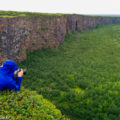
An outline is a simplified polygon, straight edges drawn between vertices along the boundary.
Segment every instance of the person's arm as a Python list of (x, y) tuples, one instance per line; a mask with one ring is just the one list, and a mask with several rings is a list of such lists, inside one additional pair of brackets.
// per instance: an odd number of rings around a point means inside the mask
[(7, 86), (8, 89), (11, 90), (19, 91), (21, 86), (22, 77), (17, 77), (17, 81), (16, 82), (12, 79), (10, 80), (8, 85)]
[(18, 73), (18, 77), (16, 78), (14, 79), (16, 80), (12, 79), (10, 80), (8, 86), (6, 87), (10, 90), (14, 90), (13, 89), (16, 91), (19, 91), (20, 90), (22, 78), (23, 74), (23, 70), (22, 70)]
[(14, 76), (12, 77), (15, 82), (16, 82), (16, 84), (19, 79), (19, 77), (16, 77)]

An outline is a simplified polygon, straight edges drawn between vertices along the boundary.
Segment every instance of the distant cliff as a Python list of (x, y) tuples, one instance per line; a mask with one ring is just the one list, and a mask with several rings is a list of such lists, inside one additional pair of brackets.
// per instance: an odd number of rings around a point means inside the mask
[(1, 62), (8, 58), (16, 61), (21, 61), (25, 59), (26, 57), (26, 51), (29, 50), (34, 50), (44, 48), (52, 47), (56, 47), (56, 49), (59, 45), (59, 44), (63, 42), (66, 34), (68, 32), (76, 31), (93, 29), (94, 28), (98, 25), (103, 24), (109, 24), (118, 23), (120, 22), (120, 18), (118, 17), (100, 17), (73, 15), (62, 15), (62, 16), (34, 17), (10, 17), (4, 18), (6, 17), (0, 17), (0, 62)]

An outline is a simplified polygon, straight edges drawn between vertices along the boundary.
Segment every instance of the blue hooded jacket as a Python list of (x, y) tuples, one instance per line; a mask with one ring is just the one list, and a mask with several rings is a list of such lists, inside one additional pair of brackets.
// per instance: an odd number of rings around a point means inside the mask
[(15, 72), (18, 68), (17, 65), (14, 61), (10, 60), (6, 60), (3, 64), (2, 68), (1, 66), (0, 69), (0, 90), (7, 89), (12, 90), (19, 91), (21, 86), (22, 77), (15, 77), (14, 74), (14, 70)]

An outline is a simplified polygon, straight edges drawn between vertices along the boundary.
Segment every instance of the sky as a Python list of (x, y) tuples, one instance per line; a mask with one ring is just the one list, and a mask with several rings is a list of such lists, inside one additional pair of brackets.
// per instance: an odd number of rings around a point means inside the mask
[(120, 14), (120, 0), (0, 0), (0, 10), (20, 11), (40, 12), (43, 13), (66, 13), (83, 14)]

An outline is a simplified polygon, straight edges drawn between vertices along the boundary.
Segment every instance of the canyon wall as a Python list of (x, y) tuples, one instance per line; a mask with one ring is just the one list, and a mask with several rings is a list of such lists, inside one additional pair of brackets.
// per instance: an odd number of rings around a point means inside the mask
[(16, 17), (0, 18), (0, 63), (1, 63), (6, 59), (11, 59), (17, 61), (21, 61), (25, 59), (26, 57), (26, 51), (28, 50), (30, 51), (39, 49), (44, 48), (55, 47), (56, 49), (59, 45), (59, 44), (63, 42), (66, 34), (68, 32), (76, 31), (87, 30), (95, 28), (97, 25), (104, 24), (111, 24), (118, 23), (120, 22), (120, 18), (116, 17), (98, 17), (74, 15), (65, 15), (61, 16), (42, 17), (36, 18), (38, 17)]

